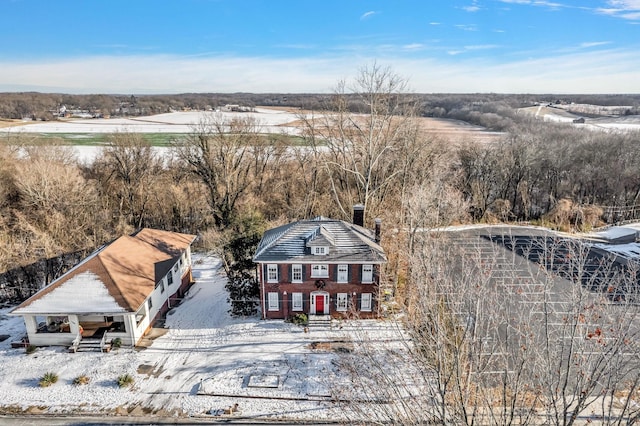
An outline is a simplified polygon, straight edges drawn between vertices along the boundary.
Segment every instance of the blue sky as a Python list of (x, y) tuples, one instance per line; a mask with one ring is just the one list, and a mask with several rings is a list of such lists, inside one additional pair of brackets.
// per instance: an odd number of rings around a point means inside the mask
[(640, 0), (567, 0), (549, 1), (527, 0), (323, 0), (319, 2), (300, 0), (99, 0), (0, 0), (0, 91), (33, 91), (81, 93), (281, 92), (330, 92), (342, 78), (348, 80), (362, 68), (375, 62), (405, 77), (414, 92), (581, 93), (640, 93)]

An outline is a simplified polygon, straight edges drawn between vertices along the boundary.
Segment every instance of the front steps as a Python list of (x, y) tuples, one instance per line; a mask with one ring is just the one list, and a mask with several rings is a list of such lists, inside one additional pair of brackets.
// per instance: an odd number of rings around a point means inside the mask
[(308, 320), (308, 325), (309, 329), (331, 329), (332, 325), (332, 318), (328, 315), (309, 315)]
[(102, 339), (96, 339), (86, 338), (79, 341), (79, 345), (73, 345), (69, 348), (69, 352), (77, 353), (78, 352), (110, 352), (111, 348), (111, 342), (105, 342), (103, 346)]

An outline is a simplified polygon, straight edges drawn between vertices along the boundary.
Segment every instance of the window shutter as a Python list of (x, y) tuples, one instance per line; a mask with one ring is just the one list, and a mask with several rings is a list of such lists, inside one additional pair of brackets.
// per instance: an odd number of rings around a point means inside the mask
[(302, 264), (302, 280), (303, 282), (306, 281), (307, 277), (306, 272), (306, 265), (304, 264)]
[(356, 311), (360, 311), (362, 306), (362, 300), (361, 293), (358, 293), (356, 297)]
[(347, 279), (348, 283), (351, 283), (352, 281), (352, 266), (354, 265), (348, 265), (347, 268)]
[(327, 266), (330, 268), (330, 274), (329, 272), (330, 279), (331, 281), (336, 282), (337, 280), (337, 275), (338, 265), (331, 265), (331, 264)]
[(268, 265), (264, 264), (262, 266), (262, 282), (266, 283), (267, 281), (267, 266)]
[(289, 264), (287, 266), (288, 275), (287, 273), (287, 282), (292, 282), (292, 266), (293, 265)]
[(278, 283), (282, 283), (283, 281), (283, 265), (279, 264), (277, 264), (278, 278)]

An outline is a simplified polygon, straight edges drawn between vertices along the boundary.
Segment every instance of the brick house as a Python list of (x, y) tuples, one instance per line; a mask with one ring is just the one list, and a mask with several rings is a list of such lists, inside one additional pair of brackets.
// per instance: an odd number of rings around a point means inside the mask
[(363, 227), (363, 206), (354, 206), (354, 223), (320, 217), (308, 220), (301, 220), (266, 231), (259, 245), (253, 260), (257, 265), (263, 319), (285, 319), (300, 313), (310, 315), (353, 316), (364, 318), (377, 317), (378, 311), (379, 268), (386, 262), (385, 252), (380, 245), (380, 221), (376, 220), (375, 233)]

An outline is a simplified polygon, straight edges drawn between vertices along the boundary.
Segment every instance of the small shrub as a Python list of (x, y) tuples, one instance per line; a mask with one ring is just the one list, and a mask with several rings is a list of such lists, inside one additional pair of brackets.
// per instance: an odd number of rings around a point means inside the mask
[(58, 380), (58, 376), (56, 373), (48, 372), (46, 373), (45, 373), (43, 377), (40, 379), (39, 384), (40, 387), (47, 387), (57, 382)]
[(82, 375), (75, 378), (74, 377), (73, 384), (76, 385), (85, 385), (89, 383), (90, 379), (89, 377), (85, 375)]
[(122, 346), (122, 342), (121, 338), (116, 338), (112, 340), (111, 344), (113, 348), (117, 349), (121, 347)]
[(133, 386), (134, 381), (134, 377), (129, 374), (123, 374), (118, 377), (117, 382), (117, 383), (120, 388)]
[(25, 350), (26, 354), (31, 354), (35, 352), (37, 350), (37, 346), (33, 345), (28, 345)]
[(307, 315), (303, 313), (300, 313), (295, 315), (291, 318), (291, 322), (294, 324), (299, 325), (304, 325), (306, 324), (308, 320)]

